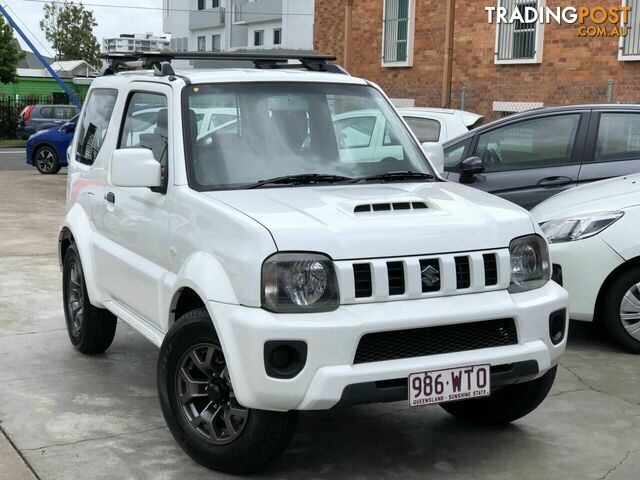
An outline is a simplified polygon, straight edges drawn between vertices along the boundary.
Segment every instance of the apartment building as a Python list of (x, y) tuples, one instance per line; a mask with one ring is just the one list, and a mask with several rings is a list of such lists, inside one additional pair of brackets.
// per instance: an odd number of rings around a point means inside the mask
[(214, 52), (219, 51), (276, 49), (299, 50), (313, 50), (313, 34), (314, 0), (164, 0), (163, 24), (165, 33), (172, 35), (171, 48), (177, 51), (191, 51)]
[(165, 36), (156, 36), (150, 32), (143, 34), (122, 34), (118, 37), (103, 38), (102, 43), (102, 50), (106, 53), (150, 52), (161, 51), (170, 49), (170, 40)]
[[(560, 0), (497, 0), (475, 1), (449, 0), (324, 0), (315, 4), (315, 49), (317, 53), (335, 54), (354, 75), (363, 76), (377, 82), (394, 98), (424, 106), (447, 106), (475, 111), (491, 118), (535, 107), (577, 103), (640, 102), (640, 91), (637, 86), (640, 75), (640, 0), (583, 0), (577, 3)], [(604, 3), (607, 9), (613, 6), (631, 6), (626, 22), (627, 36), (612, 35), (614, 25), (606, 24), (607, 34), (598, 37), (597, 26), (590, 18), (583, 25), (552, 21), (546, 24), (536, 22), (490, 23), (485, 7), (504, 7), (509, 13), (529, 7), (557, 9), (572, 5), (597, 9)], [(581, 35), (581, 27), (596, 28), (596, 36)]]

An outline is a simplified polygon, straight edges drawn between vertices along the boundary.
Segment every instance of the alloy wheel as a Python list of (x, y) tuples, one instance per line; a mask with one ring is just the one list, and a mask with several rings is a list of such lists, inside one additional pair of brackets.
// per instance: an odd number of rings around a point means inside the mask
[(71, 332), (74, 337), (78, 337), (80, 334), (83, 322), (84, 314), (84, 295), (82, 270), (77, 262), (73, 261), (70, 266), (69, 271), (67, 305), (70, 322)]
[(184, 354), (180, 361), (176, 376), (176, 399), (181, 411), (190, 427), (200, 438), (213, 445), (222, 445), (231, 443), (242, 433), (248, 420), (249, 410), (239, 404), (235, 396), (222, 350), (217, 344), (203, 343), (193, 347)]
[(47, 173), (51, 172), (55, 168), (56, 160), (54, 153), (48, 148), (42, 148), (36, 155), (36, 161), (39, 168), (42, 172)]
[(640, 282), (630, 288), (624, 296), (623, 296), (620, 308), (620, 318), (623, 326), (630, 335), (637, 340), (640, 341)]

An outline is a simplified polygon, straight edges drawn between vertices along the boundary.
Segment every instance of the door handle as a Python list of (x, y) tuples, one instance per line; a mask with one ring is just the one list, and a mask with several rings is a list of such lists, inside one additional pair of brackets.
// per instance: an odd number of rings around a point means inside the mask
[(548, 177), (543, 179), (539, 181), (537, 185), (543, 188), (548, 188), (568, 186), (575, 181), (569, 177), (563, 176), (555, 176), (553, 177)]
[(108, 202), (114, 204), (115, 204), (115, 195), (113, 192), (109, 192), (105, 194), (104, 199)]

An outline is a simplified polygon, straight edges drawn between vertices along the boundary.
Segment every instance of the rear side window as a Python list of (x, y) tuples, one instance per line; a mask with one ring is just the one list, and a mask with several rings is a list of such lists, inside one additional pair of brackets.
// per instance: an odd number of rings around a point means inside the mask
[(77, 161), (89, 165), (93, 164), (99, 152), (104, 141), (117, 97), (117, 90), (109, 89), (95, 89), (91, 93), (86, 103), (84, 113), (80, 122), (76, 157)]
[(430, 142), (438, 142), (440, 137), (441, 125), (439, 121), (432, 119), (413, 117), (405, 117), (405, 119), (411, 129), (421, 143)]
[(376, 122), (376, 116), (358, 116), (335, 121), (334, 124), (340, 149), (363, 148), (370, 146)]
[(40, 116), (44, 118), (53, 118), (54, 114), (54, 108), (52, 107), (41, 107), (40, 112)]
[(595, 162), (605, 162), (638, 159), (640, 159), (640, 114), (628, 113), (603, 113), (600, 118), (595, 157)]
[(476, 154), (484, 161), (485, 171), (489, 172), (539, 168), (571, 164), (572, 158), (572, 153), (581, 114), (568, 114), (527, 120), (495, 129), (479, 136)]

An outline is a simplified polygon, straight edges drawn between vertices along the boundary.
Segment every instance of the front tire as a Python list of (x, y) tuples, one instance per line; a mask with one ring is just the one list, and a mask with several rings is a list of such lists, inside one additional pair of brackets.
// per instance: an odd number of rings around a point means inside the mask
[(611, 336), (618, 344), (631, 353), (640, 354), (640, 267), (636, 267), (622, 273), (612, 282), (603, 298), (603, 324)]
[(44, 175), (57, 174), (61, 168), (57, 152), (51, 147), (46, 145), (37, 149), (34, 155), (33, 160), (34, 164), (39, 172)]
[(177, 443), (193, 460), (206, 467), (231, 474), (245, 474), (258, 470), (278, 456), (286, 447), (292, 438), (297, 421), (297, 412), (272, 412), (245, 408), (236, 400), (223, 352), (206, 309), (199, 308), (182, 316), (170, 330), (164, 340), (160, 353), (157, 370), (157, 382), (162, 411), (167, 424)]
[(471, 423), (489, 425), (497, 425), (510, 423), (529, 414), (539, 406), (546, 397), (552, 387), (556, 374), (557, 366), (551, 369), (542, 376), (534, 380), (518, 384), (509, 385), (499, 388), (488, 397), (440, 404), (443, 409), (457, 418)]
[(81, 260), (75, 245), (70, 245), (65, 254), (63, 265), (63, 288), (64, 310), (67, 329), (70, 340), (76, 349), (85, 354), (103, 353), (112, 343), (115, 333), (118, 319), (108, 311), (93, 306), (90, 302), (86, 287)]

